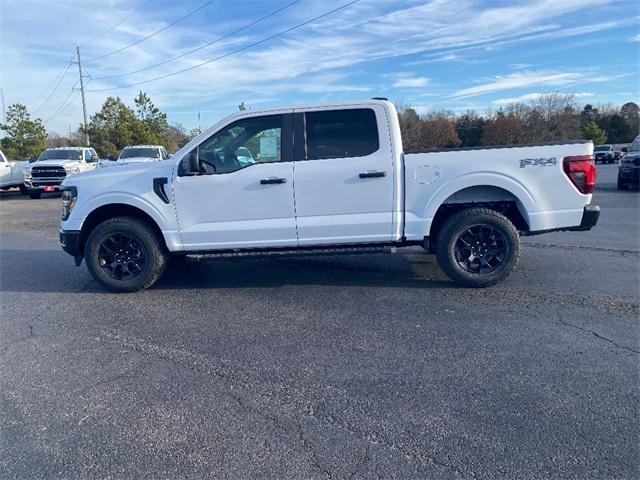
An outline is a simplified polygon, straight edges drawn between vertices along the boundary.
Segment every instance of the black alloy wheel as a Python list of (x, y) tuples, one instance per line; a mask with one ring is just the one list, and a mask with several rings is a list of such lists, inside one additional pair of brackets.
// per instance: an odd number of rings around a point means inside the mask
[(455, 257), (458, 265), (469, 273), (478, 274), (488, 274), (493, 272), (503, 264), (508, 255), (509, 251), (507, 241), (501, 231), (489, 225), (483, 225), (481, 224), (472, 226), (460, 234), (456, 241), (455, 248)]
[(147, 256), (144, 248), (139, 239), (132, 235), (127, 233), (114, 233), (106, 238), (101, 244), (98, 251), (99, 264), (104, 272), (113, 279), (126, 281), (135, 278), (143, 272), (147, 263)]

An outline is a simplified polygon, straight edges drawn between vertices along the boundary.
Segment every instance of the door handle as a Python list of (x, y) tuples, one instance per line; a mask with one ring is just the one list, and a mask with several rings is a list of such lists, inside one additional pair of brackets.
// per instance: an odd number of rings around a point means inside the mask
[(262, 185), (275, 184), (283, 184), (287, 182), (286, 178), (283, 178), (272, 177), (268, 178), (265, 178), (260, 180), (260, 184)]
[(368, 172), (363, 172), (359, 174), (359, 178), (376, 178), (383, 177), (387, 176), (385, 171), (366, 171)]

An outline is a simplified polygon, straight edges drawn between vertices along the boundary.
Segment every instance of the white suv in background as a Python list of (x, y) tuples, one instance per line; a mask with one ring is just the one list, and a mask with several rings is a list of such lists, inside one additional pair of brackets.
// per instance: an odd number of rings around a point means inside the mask
[(169, 159), (170, 157), (164, 146), (159, 145), (136, 145), (125, 147), (121, 152), (119, 157), (117, 160), (118, 163), (143, 163)]
[(24, 183), (31, 198), (35, 199), (40, 198), (43, 192), (56, 192), (60, 190), (60, 185), (68, 176), (95, 169), (99, 158), (94, 148), (82, 147), (58, 147), (46, 149), (35, 162), (24, 169)]

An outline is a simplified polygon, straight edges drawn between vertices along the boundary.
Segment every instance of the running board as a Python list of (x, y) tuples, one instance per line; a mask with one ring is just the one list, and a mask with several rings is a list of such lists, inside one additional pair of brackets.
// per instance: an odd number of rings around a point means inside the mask
[(199, 253), (187, 253), (185, 259), (190, 262), (196, 262), (219, 259), (230, 258), (244, 258), (249, 257), (253, 258), (270, 257), (311, 256), (343, 255), (364, 254), (396, 253), (398, 247), (392, 246), (355, 246), (351, 247), (324, 247), (284, 249), (258, 250), (228, 250), (216, 252), (212, 251)]

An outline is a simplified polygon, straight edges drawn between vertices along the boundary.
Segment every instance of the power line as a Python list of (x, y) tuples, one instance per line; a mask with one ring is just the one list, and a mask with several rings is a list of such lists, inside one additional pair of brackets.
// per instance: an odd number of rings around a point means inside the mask
[(46, 94), (53, 84), (54, 86), (58, 81), (59, 77), (65, 74), (69, 67), (69, 63), (73, 60), (73, 55), (62, 68), (59, 72), (54, 78), (53, 82), (47, 85), (47, 87), (43, 90), (30, 101), (26, 103), (29, 105), (33, 104)]
[(91, 43), (109, 33), (130, 18), (136, 13), (149, 3), (152, 0), (148, 0), (143, 2), (137, 7), (128, 15), (115, 24), (111, 27), (88, 41), (79, 45), (81, 48)]
[(166, 30), (172, 26), (191, 16), (217, 0), (209, 0), (194, 10), (180, 18), (158, 30), (134, 42), (123, 47), (103, 55), (97, 56), (85, 61), (85, 63), (93, 62), (93, 61), (105, 58), (115, 54), (123, 51), (133, 46), (137, 45), (154, 36)]
[[(64, 111), (72, 104), (76, 101), (80, 94), (79, 90), (75, 88), (79, 81), (78, 79), (71, 88), (67, 97), (63, 100), (55, 111), (47, 119), (42, 122), (46, 124), (53, 119), (58, 115)], [(75, 97), (70, 101), (69, 100), (75, 92), (77, 93)]]
[(303, 0), (295, 0), (235, 30), (193, 49), (171, 58), (164, 61), (135, 70), (123, 73), (105, 76), (95, 77), (96, 80), (101, 79), (108, 79), (131, 75), (167, 64), (203, 49), (241, 32), (261, 22), (302, 1)]
[(325, 13), (299, 24), (255, 42), (217, 57), (186, 68), (163, 75), (151, 79), (118, 86), (100, 89), (88, 89), (85, 91), (94, 92), (100, 92), (126, 88), (149, 83), (190, 71), (205, 65), (228, 57), (256, 46), (300, 28), (359, 2), (361, 0), (352, 0), (352, 1)]
[(41, 110), (49, 101), (58, 88), (60, 84), (66, 75), (72, 63), (68, 62), (65, 67), (62, 74), (54, 84), (53, 89), (43, 103), (31, 113), (34, 114)]

